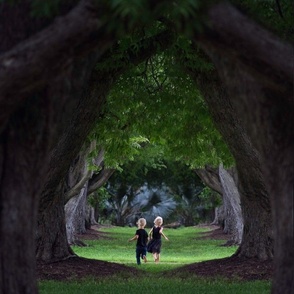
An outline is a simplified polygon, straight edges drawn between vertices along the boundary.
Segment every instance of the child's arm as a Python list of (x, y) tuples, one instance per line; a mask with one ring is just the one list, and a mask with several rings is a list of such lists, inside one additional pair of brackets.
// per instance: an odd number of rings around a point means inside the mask
[(164, 238), (168, 241), (170, 240), (165, 236), (165, 234), (163, 232), (161, 233)]
[(134, 240), (137, 240), (139, 236), (137, 235), (134, 236), (134, 237), (128, 240), (130, 242)]
[(163, 232), (163, 228), (161, 228), (160, 233), (167, 241), (169, 240)]
[(148, 235), (148, 239), (151, 240), (151, 239), (153, 228), (149, 231)]

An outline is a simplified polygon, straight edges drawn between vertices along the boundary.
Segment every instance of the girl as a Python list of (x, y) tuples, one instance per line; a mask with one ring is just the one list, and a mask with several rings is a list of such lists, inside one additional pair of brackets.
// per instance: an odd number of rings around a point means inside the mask
[(155, 263), (158, 263), (160, 259), (161, 243), (161, 236), (162, 236), (168, 241), (169, 239), (164, 235), (163, 230), (163, 226), (162, 228), (163, 221), (162, 217), (159, 217), (159, 216), (155, 218), (153, 227), (150, 231), (148, 235), (149, 235), (149, 240), (150, 240), (147, 247), (147, 251), (151, 253), (152, 253)]

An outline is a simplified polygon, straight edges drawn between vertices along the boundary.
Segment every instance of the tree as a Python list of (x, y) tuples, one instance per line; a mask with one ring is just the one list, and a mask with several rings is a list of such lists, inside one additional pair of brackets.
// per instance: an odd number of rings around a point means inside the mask
[[(111, 196), (107, 204), (110, 210), (116, 214), (116, 220), (121, 220), (115, 224), (123, 225), (130, 224), (134, 225), (139, 217), (144, 217), (151, 226), (156, 216), (160, 215), (165, 219), (165, 223), (173, 221), (181, 221), (186, 225), (195, 225), (197, 222), (195, 216), (200, 212), (196, 210), (202, 204), (200, 200), (197, 196), (203, 189), (203, 185), (198, 177), (192, 172), (186, 164), (172, 160), (165, 160), (161, 161), (160, 155), (153, 153), (152, 149), (159, 150), (158, 146), (153, 146), (150, 144), (143, 148), (142, 152), (135, 157), (134, 161), (125, 163), (122, 167), (123, 171), (119, 172), (112, 176), (108, 182), (107, 188)], [(190, 213), (188, 216), (183, 210), (179, 209), (179, 202), (183, 203), (187, 199), (191, 205), (192, 201), (194, 205), (189, 207)], [(148, 153), (148, 160), (144, 159)], [(190, 216), (191, 222), (187, 221)]]
[[(89, 154), (95, 146), (95, 142), (91, 142), (90, 149), (83, 147), (78, 156), (74, 161), (69, 170), (67, 180), (67, 184), (65, 190), (65, 214), (66, 222), (67, 240), (69, 244), (82, 244), (81, 241), (76, 240), (76, 234), (82, 234), (86, 232), (86, 229), (90, 228), (92, 222), (95, 222), (93, 214), (92, 209), (88, 203), (88, 196), (94, 191), (104, 185), (115, 170), (105, 169), (103, 162), (104, 160), (104, 153), (101, 149), (97, 157), (88, 159)], [(89, 164), (92, 160), (93, 164)]]
[[(174, 41), (166, 30), (148, 38), (142, 42), (141, 50), (135, 53), (130, 49), (132, 45), (124, 49), (125, 55), (119, 56), (118, 60), (119, 68), (106, 66), (110, 61), (109, 55), (112, 49), (107, 52), (100, 61), (101, 66), (97, 65), (96, 69), (92, 73), (88, 83), (85, 93), (80, 99), (75, 115), (64, 133), (61, 137), (60, 142), (52, 152), (50, 160), (50, 169), (41, 195), (38, 216), (38, 226), (37, 255), (38, 259), (47, 261), (51, 260), (62, 259), (72, 255), (72, 251), (67, 244), (65, 230), (60, 228), (65, 222), (63, 213), (58, 217), (53, 213), (54, 209), (50, 205), (52, 201), (57, 207), (58, 211), (63, 210), (64, 196), (64, 182), (70, 165), (78, 153), (83, 143), (93, 130), (101, 115), (101, 105), (105, 102), (106, 96), (110, 88), (118, 77), (131, 66), (140, 62), (160, 49), (163, 49)], [(57, 244), (64, 249), (59, 248), (56, 256), (54, 248)]]
[[(54, 196), (72, 161), (77, 154), (98, 115), (94, 106), (99, 108), (107, 91), (110, 79), (101, 84), (101, 89), (93, 88), (87, 93), (83, 87), (89, 80), (95, 62), (115, 41), (118, 36), (105, 28), (106, 18), (109, 24), (116, 17), (108, 4), (91, 1), (82, 1), (74, 8), (64, 5), (61, 10), (63, 14), (56, 23), (49, 18), (41, 21), (31, 16), (30, 6), (23, 2), (16, 7), (8, 3), (1, 3), (1, 20), (19, 31), (14, 35), (1, 31), (1, 38), (6, 41), (1, 43), (0, 102), (1, 110), (1, 172), (1, 207), (5, 207), (1, 212), (1, 246), (0, 250), (1, 260), (1, 293), (36, 293), (35, 268), (34, 262), (35, 249), (34, 237), (37, 221), (38, 201), (40, 197), (38, 224), (44, 224), (55, 217), (62, 220), (64, 216), (63, 207), (63, 199)], [(54, 226), (47, 230), (39, 230), (39, 237), (41, 232), (51, 234), (53, 238), (38, 244), (40, 251), (46, 249), (57, 256), (67, 256), (71, 254), (66, 241), (64, 225), (61, 220), (61, 226)], [(86, 117), (84, 126), (78, 123), (82, 117)], [(18, 220), (27, 219), (21, 227)], [(67, 131), (63, 134), (64, 127), (69, 125)], [(101, 12), (105, 18), (101, 22)], [(156, 4), (147, 10), (156, 8)], [(55, 251), (50, 247), (55, 244)], [(113, 77), (105, 75), (104, 78)], [(57, 144), (61, 148), (55, 148)], [(40, 196), (42, 189), (44, 193)]]
[(214, 168), (207, 166), (203, 169), (195, 169), (196, 172), (206, 185), (218, 193), (222, 196), (222, 206), (216, 208), (215, 213), (215, 218), (212, 224), (216, 224), (222, 226), (224, 232), (230, 234), (231, 236), (230, 240), (228, 240), (227, 244), (230, 245), (236, 244), (240, 245), (242, 240), (243, 232), (243, 228), (244, 224), (242, 215), (241, 210), (240, 196), (237, 188), (238, 182), (236, 173), (235, 168), (226, 170), (225, 170), (221, 164), (218, 168)]
[(243, 219), (241, 209), (240, 200), (240, 196), (234, 180), (230, 174), (224, 169), (221, 164), (219, 168), (219, 173), (220, 179), (222, 186), (222, 193), (224, 200), (225, 211), (230, 215), (234, 217), (230, 218), (226, 218), (225, 223), (226, 221), (226, 229), (232, 233), (232, 243), (240, 245), (242, 240), (243, 230)]
[[(293, 158), (292, 147), (293, 149), (291, 119), (293, 112), (293, 62), (291, 66), (288, 61), (293, 61), (293, 47), (264, 30), (244, 16), (231, 6), (227, 4), (221, 4), (213, 7), (209, 12), (211, 26), (209, 31), (213, 32), (213, 36), (207, 33), (203, 39), (199, 36), (198, 43), (212, 59), (222, 80), (225, 84), (230, 97), (235, 98), (230, 100), (239, 118), (253, 145), (259, 153), (262, 173), (271, 200), (273, 212), (273, 220), (275, 235), (275, 275), (273, 289), (273, 293), (286, 293), (292, 288), (293, 282), (291, 275), (293, 264), (288, 262), (289, 256), (293, 256), (293, 225), (286, 220), (292, 215), (293, 203), (291, 194), (293, 190), (293, 166), (288, 164)], [(236, 159), (240, 182), (242, 178)], [(262, 207), (268, 200), (260, 202)], [(238, 27), (230, 25), (238, 22)], [(276, 194), (280, 195), (278, 203)], [(252, 35), (253, 31), (257, 32), (258, 27), (258, 33)], [(242, 33), (239, 29), (242, 25)], [(230, 42), (234, 38), (234, 43)]]
[[(1, 148), (1, 207), (5, 207), (1, 212), (1, 283), (0, 288), (2, 293), (36, 293), (35, 268), (35, 247), (34, 238), (37, 220), (38, 200), (49, 166), (50, 151), (56, 143), (58, 136), (66, 120), (70, 117), (76, 101), (75, 98), (82, 89), (81, 85), (87, 78), (89, 67), (86, 62), (91, 58), (83, 57), (80, 50), (69, 53), (68, 48), (62, 40), (68, 40), (71, 46), (88, 42), (91, 37), (82, 34), (77, 38), (72, 39), (70, 35), (85, 30), (98, 32), (101, 27), (96, 21), (79, 23), (79, 16), (83, 19), (90, 12), (82, 5), (57, 23), (45, 28), (48, 22), (30, 18), (29, 7), (23, 2), (16, 8), (7, 3), (1, 3), (1, 20), (19, 30), (16, 34), (8, 34), (1, 30), (1, 39), (5, 40), (1, 45)], [(63, 22), (74, 25), (68, 30), (61, 30)], [(79, 73), (79, 77), (73, 76), (76, 69)], [(42, 34), (33, 34), (43, 29)], [(100, 54), (107, 47), (101, 48)], [(52, 214), (58, 212), (53, 210)]]

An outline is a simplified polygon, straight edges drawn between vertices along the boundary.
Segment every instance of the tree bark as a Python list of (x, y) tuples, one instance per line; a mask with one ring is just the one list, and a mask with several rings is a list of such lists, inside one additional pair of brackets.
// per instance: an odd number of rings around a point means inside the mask
[[(216, 224), (220, 224), (223, 228), (224, 233), (232, 235), (226, 244), (227, 245), (240, 245), (242, 240), (243, 230), (243, 220), (241, 210), (240, 197), (239, 192), (237, 188), (238, 183), (237, 179), (237, 175), (234, 168), (226, 170), (221, 166), (218, 168), (213, 168), (206, 165), (205, 169), (196, 169), (195, 171), (205, 184), (212, 189), (217, 192), (222, 196), (223, 203), (221, 207), (218, 207), (219, 211), (220, 212), (216, 211), (215, 219), (213, 223)], [(219, 213), (219, 216), (216, 215)]]
[[(48, 262), (52, 262), (64, 259), (75, 255), (69, 245), (67, 241), (66, 234), (65, 215), (64, 208), (64, 199), (62, 197), (55, 199), (54, 203), (46, 212), (38, 215), (38, 228), (36, 238), (37, 249), (36, 250), (36, 257), (38, 261)], [(59, 188), (62, 189), (63, 185)]]
[[(241, 199), (241, 205), (244, 224), (243, 238), (240, 246), (237, 252), (238, 256), (243, 256), (251, 258), (256, 257), (262, 259), (273, 259), (272, 223), (269, 197), (264, 183), (260, 160), (258, 153), (252, 144), (248, 136), (242, 127), (242, 123), (239, 119), (233, 106), (231, 99), (222, 86), (218, 77), (215, 72), (211, 72), (207, 73), (203, 72), (199, 73), (191, 70), (190, 74), (197, 84), (203, 95), (203, 97), (208, 106), (216, 127), (220, 132), (223, 137), (236, 161), (236, 166), (238, 173), (238, 188)], [(253, 207), (259, 207), (260, 211), (257, 212)]]
[[(65, 216), (66, 224), (67, 240), (70, 245), (75, 244), (75, 234), (85, 233), (85, 217), (86, 213), (85, 206), (86, 208), (87, 198), (88, 182), (93, 172), (89, 170), (87, 161), (88, 153), (93, 148), (85, 148), (85, 145), (75, 159), (72, 164), (68, 172), (66, 189), (65, 198)], [(62, 191), (58, 191), (60, 192), (56, 194), (62, 194)]]
[(67, 240), (70, 245), (75, 244), (75, 235), (78, 234), (84, 234), (86, 231), (86, 213), (87, 195), (88, 181), (81, 190), (79, 194), (69, 200), (65, 206), (66, 222)]
[[(83, 56), (99, 46), (100, 55), (113, 44), (114, 38), (109, 31), (105, 30), (104, 23), (98, 19), (101, 13), (107, 12), (106, 7), (99, 9), (98, 5), (92, 1), (83, 0), (67, 14), (53, 22), (30, 38), (27, 38), (0, 57), (0, 86), (1, 90), (0, 99), (0, 108), (7, 110), (2, 113), (1, 121), (3, 122), (15, 109), (15, 105), (21, 103), (28, 94), (46, 85), (48, 80), (51, 80), (57, 72), (61, 75), (71, 67), (72, 61), (78, 56)], [(8, 101), (11, 97), (17, 97), (12, 103)]]
[(231, 175), (224, 169), (221, 164), (219, 167), (219, 173), (220, 181), (222, 185), (222, 189), (223, 201), (226, 213), (229, 217), (225, 218), (225, 228), (231, 235), (231, 237), (227, 244), (228, 245), (233, 244), (237, 245), (241, 244), (243, 232), (243, 221), (240, 202), (240, 196), (238, 190), (234, 181)]
[[(104, 151), (101, 149), (96, 158), (92, 159), (92, 160), (96, 167), (102, 169), (97, 173), (89, 170), (88, 163), (87, 164), (89, 150), (91, 152), (95, 144), (91, 144), (90, 149), (83, 148), (80, 152), (78, 156), (74, 161), (69, 171), (68, 176), (65, 200), (66, 201), (65, 208), (67, 239), (69, 244), (83, 244), (78, 240), (76, 243), (76, 234), (84, 234), (87, 228), (89, 229), (91, 225), (91, 222), (96, 223), (93, 216), (91, 216), (91, 210), (87, 202), (88, 195), (100, 188), (109, 178), (112, 174), (114, 170), (111, 171), (103, 168), (104, 162)], [(61, 191), (57, 194), (61, 194)]]
[[(45, 180), (46, 168), (48, 164), (48, 150), (46, 146), (49, 143), (46, 134), (51, 131), (47, 119), (53, 114), (46, 109), (51, 103), (43, 93), (39, 93), (40, 96), (30, 99), (27, 104), (10, 117), (10, 121), (5, 130), (0, 136), (0, 176), (1, 180), (0, 195), (1, 204), (0, 215), (0, 258), (1, 262), (0, 273), (0, 292), (4, 294), (33, 293), (37, 293), (37, 287), (35, 279), (35, 245), (34, 238), (36, 222), (36, 214), (38, 203), (38, 196), (41, 190), (42, 184)], [(38, 99), (42, 94), (43, 101)], [(37, 152), (41, 157), (34, 156)], [(31, 105), (38, 106), (32, 109)]]
[[(100, 84), (96, 77), (97, 72), (92, 74), (90, 85), (95, 84), (85, 96), (83, 95), (79, 102), (75, 111), (74, 110), (75, 116), (66, 131), (61, 138), (58, 145), (51, 154), (51, 158), (49, 171), (47, 175), (47, 180), (44, 186), (40, 199), (39, 211), (38, 215), (39, 223), (44, 219), (44, 215), (48, 214), (53, 216), (50, 211), (52, 208), (52, 202), (56, 205), (61, 206), (58, 210), (64, 210), (65, 199), (64, 188), (64, 180), (69, 169), (69, 167), (72, 161), (77, 155), (83, 144), (86, 139), (86, 137), (94, 125), (100, 114), (99, 110), (100, 110), (109, 89), (111, 79)], [(64, 225), (64, 234), (60, 234), (59, 231), (55, 231), (56, 238), (62, 239), (57, 243), (64, 246), (63, 250), (64, 256), (54, 256), (55, 251), (51, 249), (55, 244), (45, 247), (53, 252), (41, 255), (38, 252), (41, 247), (39, 243), (37, 243), (37, 257), (49, 257), (53, 260), (65, 258), (72, 255), (72, 251), (68, 250), (67, 237), (65, 229), (65, 216), (63, 212), (59, 218), (55, 216), (50, 219), (46, 217), (47, 222), (41, 226), (47, 226), (49, 228), (59, 227), (59, 222)], [(38, 235), (42, 235), (46, 240), (46, 236), (43, 233), (42, 227), (38, 226)], [(106, 80), (109, 76), (105, 76)]]
[[(35, 230), (37, 222), (37, 212), (39, 195), (45, 182), (49, 161), (50, 149), (56, 138), (57, 126), (65, 112), (67, 101), (65, 96), (51, 96), (53, 90), (45, 84), (24, 96), (22, 92), (17, 93), (17, 80), (14, 85), (11, 71), (11, 75), (1, 78), (1, 86), (7, 90), (1, 89), (0, 150), (0, 175), (1, 179), (0, 198), (1, 204), (0, 241), (0, 257), (1, 263), (0, 293), (37, 293), (35, 274)], [(9, 68), (17, 70), (14, 62), (17, 54), (21, 51), (20, 47), (16, 48), (16, 44), (45, 26), (37, 21), (31, 21), (29, 17), (29, 9), (23, 1), (16, 9), (9, 10), (7, 4), (1, 4), (1, 13), (9, 11), (7, 15), (1, 15), (1, 24), (5, 23), (4, 28), (9, 24), (19, 28), (18, 34), (10, 34), (1, 30), (0, 33), (5, 42), (1, 42), (1, 53), (9, 49), (16, 55), (2, 54), (0, 67), (1, 74)], [(61, 86), (65, 77), (72, 70), (69, 65), (63, 76), (57, 74), (46, 81), (47, 84), (53, 84)], [(2, 83), (9, 78), (11, 82)], [(11, 59), (5, 59), (9, 55)], [(8, 83), (11, 88), (7, 89)]]
[(205, 168), (201, 169), (195, 169), (196, 174), (200, 177), (204, 184), (221, 195), (222, 193), (222, 188), (221, 183), (219, 177), (219, 172), (217, 168), (213, 168), (209, 166), (205, 166)]

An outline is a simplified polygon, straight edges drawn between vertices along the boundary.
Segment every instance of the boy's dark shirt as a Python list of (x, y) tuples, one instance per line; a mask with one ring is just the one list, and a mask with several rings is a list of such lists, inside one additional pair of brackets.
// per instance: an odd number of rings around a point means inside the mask
[(148, 246), (147, 245), (148, 237), (148, 232), (147, 234), (146, 230), (142, 229), (138, 229), (135, 234), (139, 236), (137, 240), (137, 246), (144, 247)]

